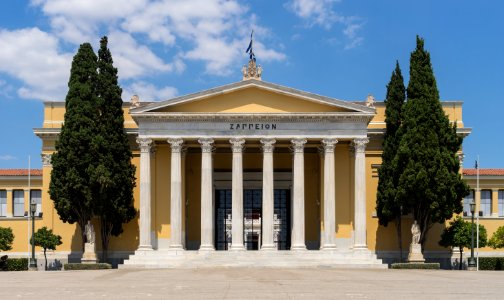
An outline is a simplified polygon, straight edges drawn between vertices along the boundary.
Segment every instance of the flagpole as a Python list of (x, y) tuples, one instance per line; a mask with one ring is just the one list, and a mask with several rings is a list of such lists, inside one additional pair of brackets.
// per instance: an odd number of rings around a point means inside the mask
[(31, 238), (30, 221), (33, 221), (31, 220), (30, 207), (30, 198), (31, 191), (30, 193), (31, 185), (31, 157), (29, 154), (28, 159), (28, 203), (29, 201), (28, 210), (28, 219), (27, 217), (28, 223), (28, 267), (30, 264), (30, 260)]
[(477, 236), (476, 243), (477, 243), (476, 250), (476, 270), (479, 271), (479, 213), (481, 209), (481, 193), (479, 189), (479, 172), (480, 166), (479, 155), (477, 155), (477, 191), (479, 192), (480, 198), (480, 203), (479, 208), (477, 213), (476, 224), (476, 232)]

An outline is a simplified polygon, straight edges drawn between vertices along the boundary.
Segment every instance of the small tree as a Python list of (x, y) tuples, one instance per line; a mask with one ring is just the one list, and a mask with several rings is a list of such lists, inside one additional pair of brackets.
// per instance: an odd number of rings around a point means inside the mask
[(380, 225), (387, 226), (389, 222), (394, 221), (396, 229), (400, 254), (400, 260), (402, 263), (402, 234), (401, 230), (402, 210), (402, 204), (396, 196), (396, 188), (398, 181), (398, 175), (393, 164), (394, 160), (400, 140), (400, 138), (397, 134), (401, 123), (401, 113), (405, 98), (405, 87), (398, 61), (393, 72), (389, 83), (387, 86), (387, 95), (385, 101), (386, 106), (385, 113), (386, 130), (383, 143), (382, 162), (381, 166), (378, 171), (379, 173), (379, 179), (377, 193), (376, 210)]
[[(45, 226), (36, 231), (34, 235), (35, 246), (43, 247), (45, 262), (45, 270), (47, 270), (47, 257), (46, 253), (47, 249), (51, 250), (55, 250), (57, 246), (62, 245), (61, 236), (53, 234), (53, 231)], [(33, 243), (33, 240), (31, 240), (31, 243)]]
[[(464, 220), (460, 217), (457, 217), (456, 219), (450, 222), (450, 226), (444, 229), (441, 235), (441, 239), (438, 244), (444, 247), (460, 247), (460, 253), (459, 270), (463, 269), (462, 268), (462, 262), (463, 248), (471, 248), (471, 231), (472, 223)], [(483, 225), (479, 225), (479, 247), (485, 247), (487, 243), (487, 233), (485, 228)], [(474, 229), (476, 226), (474, 223)], [(476, 234), (476, 230), (474, 233)]]
[(488, 243), (488, 245), (495, 249), (500, 248), (504, 248), (504, 226), (500, 226), (493, 234), (491, 238)]
[(9, 226), (8, 228), (0, 227), (0, 251), (7, 251), (12, 249), (12, 244), (14, 239), (14, 235), (11, 228)]

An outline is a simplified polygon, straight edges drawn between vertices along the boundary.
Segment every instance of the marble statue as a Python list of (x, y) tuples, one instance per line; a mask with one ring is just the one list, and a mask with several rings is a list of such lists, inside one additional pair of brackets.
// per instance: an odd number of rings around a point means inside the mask
[(419, 226), (416, 220), (415, 220), (411, 228), (412, 236), (412, 243), (415, 244), (419, 244), (420, 242), (420, 236), (421, 234)]
[(85, 226), (86, 243), (94, 244), (95, 242), (95, 236), (94, 227), (88, 219), (88, 223)]

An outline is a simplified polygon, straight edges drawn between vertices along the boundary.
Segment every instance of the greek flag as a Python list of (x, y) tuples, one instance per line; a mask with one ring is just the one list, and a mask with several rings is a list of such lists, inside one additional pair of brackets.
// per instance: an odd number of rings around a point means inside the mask
[(251, 34), (250, 41), (248, 48), (246, 49), (246, 53), (248, 53), (250, 57), (251, 61), (253, 59), (255, 62), (255, 55), (253, 51), (253, 35), (254, 31), (252, 30)]
[(478, 160), (475, 160), (475, 169), (478, 169), (479, 167), (479, 165)]

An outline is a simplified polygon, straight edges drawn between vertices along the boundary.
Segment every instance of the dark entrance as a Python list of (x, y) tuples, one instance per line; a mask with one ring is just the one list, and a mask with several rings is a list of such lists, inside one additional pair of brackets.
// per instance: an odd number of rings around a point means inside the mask
[[(245, 189), (243, 197), (244, 205), (244, 245), (247, 250), (260, 250), (262, 225), (262, 189)], [(232, 189), (220, 189), (215, 191), (215, 244), (216, 250), (228, 250), (232, 242)], [(278, 250), (290, 250), (290, 189), (274, 189), (274, 242)]]
[(243, 199), (244, 203), (244, 245), (246, 250), (259, 250), (259, 244), (261, 233), (262, 226), (261, 222), (262, 208), (262, 190), (258, 189), (248, 189), (244, 191), (244, 195)]

